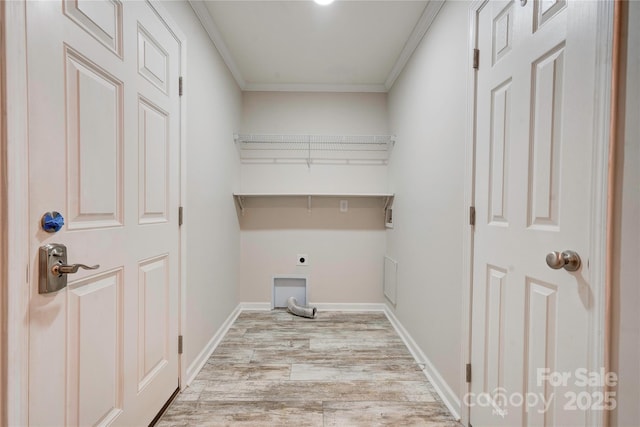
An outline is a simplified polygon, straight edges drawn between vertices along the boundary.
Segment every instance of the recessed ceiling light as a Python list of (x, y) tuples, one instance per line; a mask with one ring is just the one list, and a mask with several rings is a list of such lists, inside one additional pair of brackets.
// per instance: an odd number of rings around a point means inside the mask
[(332, 3), (333, 3), (334, 0), (314, 0), (315, 3), (321, 5), (328, 5)]

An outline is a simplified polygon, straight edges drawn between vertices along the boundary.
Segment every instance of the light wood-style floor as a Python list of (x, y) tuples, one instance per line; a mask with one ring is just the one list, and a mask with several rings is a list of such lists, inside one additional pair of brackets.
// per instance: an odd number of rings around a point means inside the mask
[(384, 314), (367, 312), (318, 312), (316, 320), (295, 317), (282, 309), (269, 312), (245, 312), (241, 314), (192, 384), (177, 397), (157, 424), (161, 426), (424, 426), (459, 427), (439, 398)]

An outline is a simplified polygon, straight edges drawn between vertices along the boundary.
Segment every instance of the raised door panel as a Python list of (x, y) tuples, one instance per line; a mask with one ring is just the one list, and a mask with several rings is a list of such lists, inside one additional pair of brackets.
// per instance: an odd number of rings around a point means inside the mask
[(491, 396), (504, 386), (504, 378), (505, 368), (504, 364), (505, 338), (505, 310), (506, 312), (505, 300), (507, 289), (507, 272), (505, 269), (493, 266), (488, 266), (487, 271), (485, 297), (485, 326), (484, 359), (485, 363), (483, 387), (483, 391)]
[(162, 47), (160, 43), (141, 25), (138, 26), (138, 73), (167, 95), (168, 92), (169, 58), (168, 54)]
[(122, 412), (123, 324), (122, 269), (87, 278), (69, 285), (68, 296), (68, 363), (67, 384), (68, 402), (67, 425), (90, 425), (107, 424)]
[(138, 322), (139, 326), (138, 343), (138, 390), (142, 390), (168, 362), (169, 354), (169, 314), (169, 258), (165, 255), (142, 261), (139, 265)]
[(63, 4), (64, 12), (68, 17), (82, 28), (93, 37), (118, 56), (122, 58), (122, 5), (120, 1), (116, 0), (65, 0)]
[(139, 223), (148, 223), (166, 222), (168, 218), (168, 204), (170, 199), (169, 188), (169, 131), (168, 127), (169, 115), (143, 98), (139, 98), (139, 121), (138, 125), (139, 163)]
[(511, 78), (496, 87), (491, 92), (491, 114), (489, 172), (489, 204), (488, 221), (489, 225), (508, 226), (507, 208), (509, 147), (511, 102)]
[(562, 115), (564, 60), (564, 44), (561, 44), (533, 63), (532, 70), (531, 96), (532, 100), (532, 122), (530, 129), (528, 203), (528, 227), (550, 230), (558, 230), (559, 226), (560, 186), (560, 160), (562, 137)]
[(494, 65), (511, 50), (513, 42), (513, 23), (514, 19), (513, 12), (513, 2), (509, 2), (501, 12), (493, 19), (492, 28), (492, 65)]
[(65, 49), (67, 149), (68, 157), (67, 164), (68, 206), (69, 229), (81, 229), (117, 226), (123, 224), (123, 164), (122, 157), (123, 147), (122, 110), (123, 85), (120, 81), (72, 49), (68, 45)]
[(557, 399), (553, 399), (555, 393), (549, 382), (545, 378), (555, 371), (555, 366), (557, 343), (557, 326), (558, 294), (556, 286), (533, 279), (526, 278), (525, 334), (526, 351), (525, 358), (525, 395), (530, 396), (535, 396), (535, 405), (531, 404), (526, 414), (527, 426), (554, 426), (554, 404)]
[(538, 31), (542, 27), (547, 23), (567, 6), (567, 0), (535, 0), (534, 5), (533, 24), (534, 32)]

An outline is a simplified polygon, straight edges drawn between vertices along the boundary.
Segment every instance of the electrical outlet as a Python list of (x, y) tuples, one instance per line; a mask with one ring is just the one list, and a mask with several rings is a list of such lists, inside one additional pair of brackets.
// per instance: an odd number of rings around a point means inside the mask
[(298, 254), (297, 257), (297, 265), (300, 266), (305, 266), (309, 265), (309, 256), (306, 254)]
[(343, 213), (348, 211), (348, 200), (340, 200), (340, 212), (344, 212)]

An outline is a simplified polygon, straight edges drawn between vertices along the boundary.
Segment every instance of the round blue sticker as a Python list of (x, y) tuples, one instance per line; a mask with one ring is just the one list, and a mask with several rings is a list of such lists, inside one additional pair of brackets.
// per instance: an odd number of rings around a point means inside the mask
[(64, 223), (64, 217), (58, 212), (54, 211), (52, 212), (48, 212), (43, 215), (41, 221), (42, 226), (43, 230), (50, 233), (54, 233), (58, 231), (63, 227)]

